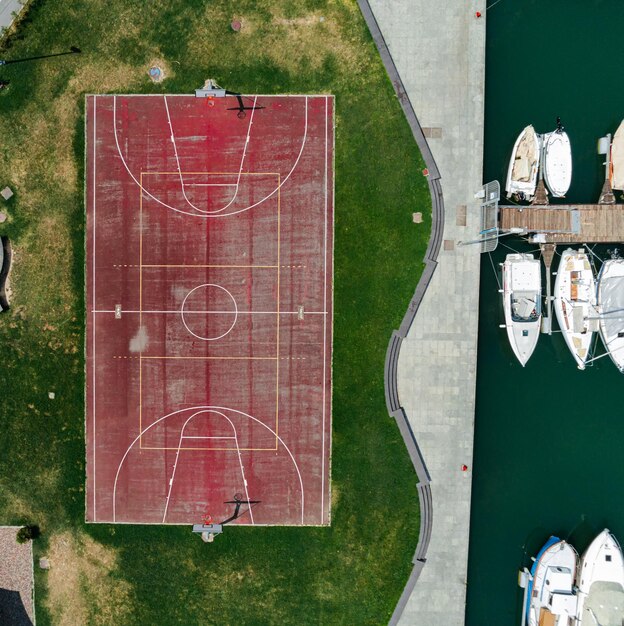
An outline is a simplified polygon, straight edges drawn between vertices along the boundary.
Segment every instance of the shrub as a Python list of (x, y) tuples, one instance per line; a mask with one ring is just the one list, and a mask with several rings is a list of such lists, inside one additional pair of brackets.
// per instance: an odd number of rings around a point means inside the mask
[(18, 543), (25, 543), (30, 540), (36, 539), (40, 535), (40, 531), (38, 526), (34, 525), (27, 525), (20, 528), (17, 533), (16, 538)]

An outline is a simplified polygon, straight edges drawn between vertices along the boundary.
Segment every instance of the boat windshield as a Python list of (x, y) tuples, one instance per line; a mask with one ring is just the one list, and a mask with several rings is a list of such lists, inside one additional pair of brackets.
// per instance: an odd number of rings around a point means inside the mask
[(537, 292), (518, 291), (511, 294), (511, 306), (512, 320), (515, 322), (533, 322), (539, 319), (541, 312), (541, 300)]

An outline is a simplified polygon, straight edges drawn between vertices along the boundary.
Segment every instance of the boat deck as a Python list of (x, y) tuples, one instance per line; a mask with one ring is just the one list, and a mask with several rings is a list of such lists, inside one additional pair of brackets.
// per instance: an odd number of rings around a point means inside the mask
[(504, 230), (521, 227), (528, 233), (542, 233), (544, 237), (543, 243), (604, 243), (624, 241), (624, 204), (578, 204), (576, 205), (563, 205), (499, 206), (499, 229)]

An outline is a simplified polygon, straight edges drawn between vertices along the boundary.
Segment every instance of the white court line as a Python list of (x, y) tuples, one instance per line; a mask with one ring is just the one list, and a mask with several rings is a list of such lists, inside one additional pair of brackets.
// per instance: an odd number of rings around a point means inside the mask
[(205, 218), (212, 218), (230, 216), (244, 212), (256, 207), (270, 198), (281, 189), (297, 167), (307, 141), (308, 121), (308, 96), (305, 96), (305, 112), (304, 133), (299, 153), (289, 173), (283, 178), (275, 189), (266, 196), (253, 204), (238, 210), (227, 213), (223, 213), (215, 214), (211, 213), (199, 214), (176, 208), (164, 202), (145, 189), (137, 179), (128, 166), (120, 147), (117, 131), (116, 102), (117, 96), (113, 96), (113, 128), (116, 145), (118, 153), (127, 172), (134, 182), (140, 188), (142, 193), (149, 197), (164, 207), (179, 213), (194, 217)]
[(132, 442), (128, 447), (118, 465), (113, 486), (112, 502), (113, 514), (113, 523), (116, 523), (116, 490), (120, 472), (125, 461), (128, 455), (132, 449), (145, 433), (157, 424), (170, 417), (186, 411), (201, 410), (215, 410), (227, 411), (238, 414), (256, 422), (268, 430), (274, 436), (278, 439), (290, 457), (298, 476), (301, 494), (301, 524), (304, 525), (305, 495), (302, 477), (299, 467), (290, 449), (279, 435), (267, 425), (260, 420), (242, 411), (226, 407), (216, 406), (196, 406), (177, 410), (162, 416), (146, 427), (142, 429)]
[[(180, 310), (129, 310), (121, 309), (122, 314), (137, 314), (141, 313), (146, 314), (173, 314), (180, 315)], [(238, 315), (252, 315), (259, 314), (276, 315), (277, 313), (287, 315), (299, 315), (299, 311), (238, 311)], [(216, 310), (204, 311), (198, 310), (184, 311), (184, 315), (193, 314), (232, 314), (235, 312), (231, 310), (220, 311)], [(304, 310), (304, 315), (327, 315), (327, 311), (310, 311)], [(91, 312), (101, 314), (115, 314), (117, 310), (98, 310), (91, 310)]]
[[(195, 417), (200, 414), (207, 413), (215, 413), (225, 418), (230, 424), (234, 432), (234, 437), (230, 437), (231, 439), (235, 439), (237, 448), (240, 468), (247, 501), (250, 501), (247, 484), (244, 472), (236, 428), (230, 419), (224, 414), (218, 411), (212, 411), (200, 410), (191, 415), (185, 422), (182, 428), (175, 460), (173, 468), (172, 476), (169, 482), (169, 487), (165, 505), (162, 523), (164, 524), (166, 520), (166, 516), (171, 494), (173, 488), (174, 480), (178, 462), (183, 439), (185, 438), (183, 434), (187, 424)], [(252, 525), (255, 525), (251, 508), (250, 506), (249, 511)]]
[(201, 209), (190, 202), (186, 194), (185, 185), (179, 158), (171, 119), (166, 96), (163, 96), (169, 125), (171, 134), (171, 139), (173, 146), (180, 179), (181, 188), (183, 196), (189, 206), (195, 210), (203, 214), (213, 214), (220, 213), (228, 208), (234, 201), (238, 194), (241, 175), (249, 142), (257, 98), (254, 99), (253, 107), (249, 122), (248, 128), (243, 150), (237, 181), (235, 185), (236, 189), (228, 204), (218, 210), (210, 211)]
[[(94, 312), (92, 316), (92, 382), (93, 395), (92, 406), (93, 450), (93, 475), (92, 479), (93, 487), (93, 521), (96, 522), (96, 403), (96, 372), (96, 318)], [(96, 223), (96, 122), (97, 118), (96, 113), (96, 102), (97, 96), (93, 95), (93, 196), (92, 203), (93, 207), (92, 214), (93, 225), (92, 242), (92, 265), (93, 309), (95, 312), (96, 297), (95, 279), (96, 275), (95, 269), (96, 235), (95, 227)]]
[[(326, 362), (327, 340), (327, 319), (324, 315), (323, 322), (323, 369), (322, 392), (322, 457), (321, 480), (321, 525), (324, 520), (325, 475), (325, 442), (326, 426), (325, 422), (326, 418)], [(325, 158), (324, 181), (325, 185), (324, 212), (324, 261), (323, 265), (324, 271), (324, 300), (323, 309), (327, 311), (327, 219), (328, 199), (327, 195), (328, 175), (327, 171), (328, 165), (328, 125), (327, 121), (328, 105), (328, 100), (326, 96), (325, 101)]]
[[(198, 339), (205, 341), (213, 341), (221, 339), (230, 333), (234, 327), (238, 319), (238, 307), (236, 301), (229, 290), (217, 284), (210, 284), (206, 284), (198, 285), (189, 291), (186, 295), (182, 303), (180, 310), (181, 319), (184, 326), (189, 333)], [(231, 299), (234, 305), (234, 320), (228, 329), (219, 335), (214, 337), (205, 337), (197, 334), (190, 329), (185, 319), (185, 312), (184, 307), (186, 302), (190, 295), (198, 289), (204, 287), (215, 287), (225, 292)], [(229, 312), (231, 315), (232, 311)]]

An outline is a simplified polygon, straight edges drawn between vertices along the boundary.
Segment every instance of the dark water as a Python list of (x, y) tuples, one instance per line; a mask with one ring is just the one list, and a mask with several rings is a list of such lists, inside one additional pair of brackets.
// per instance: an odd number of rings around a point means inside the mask
[[(618, 373), (608, 356), (582, 372), (578, 370), (560, 334), (541, 335), (537, 349), (525, 369), (520, 366), (509, 347), (505, 330), (498, 328), (504, 317), (495, 275), (487, 255), (483, 255), (481, 269), (479, 343), (473, 488), (466, 621), (469, 626), (515, 626), (520, 623), (522, 594), (517, 585), (517, 572), (553, 533), (568, 538), (580, 552), (600, 530), (608, 526), (624, 543), (624, 376)], [(526, 124), (533, 123), (539, 133), (554, 129), (556, 117), (560, 115), (572, 142), (574, 165), (573, 183), (567, 198), (570, 202), (597, 202), (604, 175), (602, 160), (596, 153), (597, 137), (614, 132), (624, 116), (624, 0), (503, 0), (488, 11), (484, 179), (504, 181), (510, 152), (517, 135)], [(501, 245), (491, 257), (497, 273), (508, 249)], [(519, 252), (535, 249), (512, 238), (501, 240)], [(603, 257), (610, 246), (595, 249)]]

